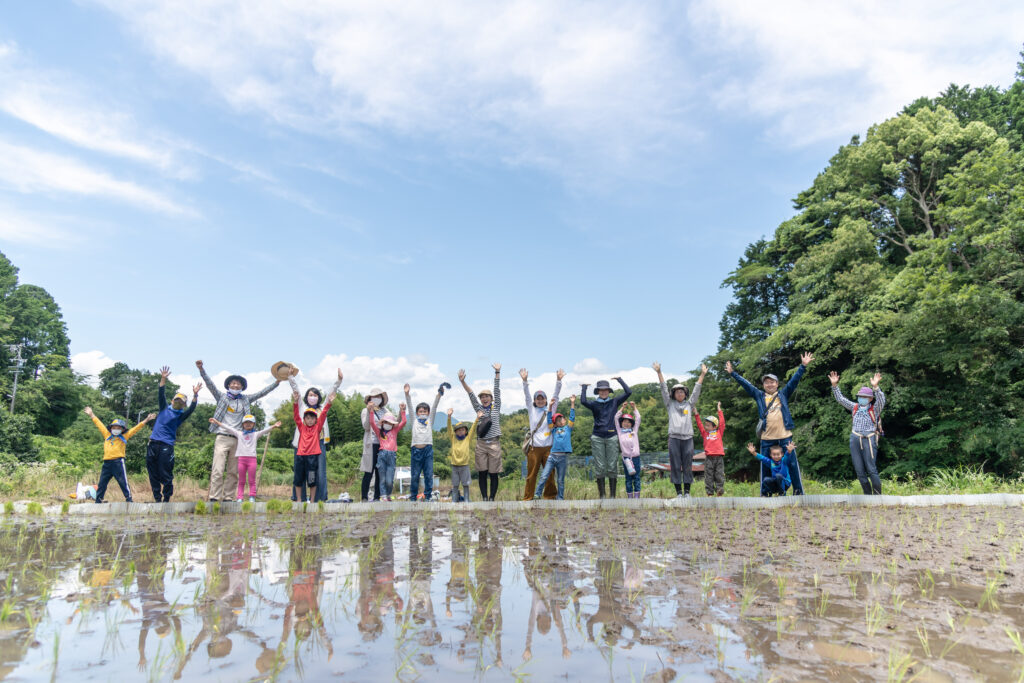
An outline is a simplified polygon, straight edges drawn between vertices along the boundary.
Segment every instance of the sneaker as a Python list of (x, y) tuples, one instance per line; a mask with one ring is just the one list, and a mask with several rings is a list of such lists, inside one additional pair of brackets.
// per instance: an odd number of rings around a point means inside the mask
[(240, 503), (243, 502), (243, 498), (239, 497), (234, 502)]
[(249, 497), (249, 502), (252, 503), (256, 502), (255, 501), (254, 497), (252, 496)]
[(422, 493), (418, 493), (420, 494), (417, 494), (415, 500), (419, 502), (425, 500), (426, 496)]
[(684, 498), (684, 494), (680, 493), (679, 492), (676, 496), (677, 499), (681, 499)]
[(688, 493), (684, 493), (682, 497), (686, 499), (689, 499), (691, 496), (691, 494), (687, 492)]

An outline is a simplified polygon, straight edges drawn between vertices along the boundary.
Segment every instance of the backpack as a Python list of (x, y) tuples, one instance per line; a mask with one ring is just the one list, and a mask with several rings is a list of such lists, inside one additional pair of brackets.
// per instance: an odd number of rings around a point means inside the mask
[(490, 415), (488, 415), (478, 420), (476, 429), (478, 438), (484, 438), (490, 429), (491, 427), (491, 419)]
[[(763, 432), (766, 426), (766, 418), (768, 410), (767, 409), (771, 404), (766, 402), (766, 414), (765, 418), (760, 418), (755, 428), (755, 437), (758, 442), (761, 441)], [(772, 402), (778, 399), (778, 395), (773, 397)]]
[[(875, 414), (873, 403), (869, 405), (868, 412), (870, 418), (875, 426), (876, 434), (880, 437), (884, 436), (884, 430), (880, 419)], [(859, 406), (852, 408), (852, 416), (855, 417), (859, 407)]]

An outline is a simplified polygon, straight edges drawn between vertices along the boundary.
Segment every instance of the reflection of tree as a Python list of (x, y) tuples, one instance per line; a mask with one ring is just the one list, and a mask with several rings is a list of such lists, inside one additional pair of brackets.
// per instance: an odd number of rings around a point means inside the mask
[(153, 629), (161, 640), (172, 632), (176, 641), (181, 639), (182, 630), (180, 617), (175, 614), (165, 595), (166, 588), (165, 584), (169, 547), (166, 535), (162, 532), (148, 531), (140, 535), (141, 543), (133, 543), (133, 547), (141, 545), (141, 550), (135, 553), (136, 580), (142, 613), (142, 621), (138, 639), (139, 671), (144, 671), (147, 664), (146, 648), (148, 633)]
[(594, 628), (596, 624), (603, 624), (603, 638), (607, 646), (615, 647), (625, 626), (632, 630), (632, 635), (627, 641), (626, 649), (630, 648), (639, 637), (639, 630), (629, 617), (628, 609), (622, 604), (623, 593), (623, 572), (622, 561), (617, 559), (598, 559), (597, 564), (597, 575), (594, 583), (598, 594), (599, 603), (597, 611), (587, 619), (586, 627), (589, 641), (594, 641)]
[(396, 614), (396, 623), (404, 603), (395, 588), (395, 580), (393, 538), (389, 529), (385, 529), (375, 536), (361, 538), (361, 546), (358, 606), (359, 616), (358, 628), (364, 640), (376, 640), (383, 631), (383, 617), (394, 607)]

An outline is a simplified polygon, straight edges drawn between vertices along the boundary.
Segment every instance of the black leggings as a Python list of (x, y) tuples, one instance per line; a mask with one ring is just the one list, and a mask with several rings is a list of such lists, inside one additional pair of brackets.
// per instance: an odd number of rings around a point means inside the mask
[(380, 498), (380, 478), (376, 476), (377, 470), (378, 455), (380, 448), (379, 444), (373, 444), (372, 449), (372, 471), (363, 473), (361, 485), (361, 500), (367, 500), (371, 478), (373, 479), (374, 485), (374, 499), (377, 500)]
[[(479, 486), (483, 500), (491, 500), (495, 498), (499, 484), (499, 473), (489, 473), (480, 471), (478, 474), (478, 480)], [(490, 484), (490, 494), (488, 494), (488, 479)]]

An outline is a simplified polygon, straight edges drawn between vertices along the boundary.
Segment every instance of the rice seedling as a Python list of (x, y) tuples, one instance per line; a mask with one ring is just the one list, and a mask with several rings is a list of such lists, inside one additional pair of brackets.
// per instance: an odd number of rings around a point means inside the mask
[(909, 683), (917, 678), (919, 674), (911, 675), (911, 671), (918, 663), (913, 659), (911, 654), (897, 649), (891, 649), (888, 654), (888, 664), (887, 681), (890, 683)]
[(884, 608), (879, 602), (871, 602), (865, 606), (865, 614), (866, 632), (868, 636), (874, 636), (877, 631), (887, 622), (887, 616)]

